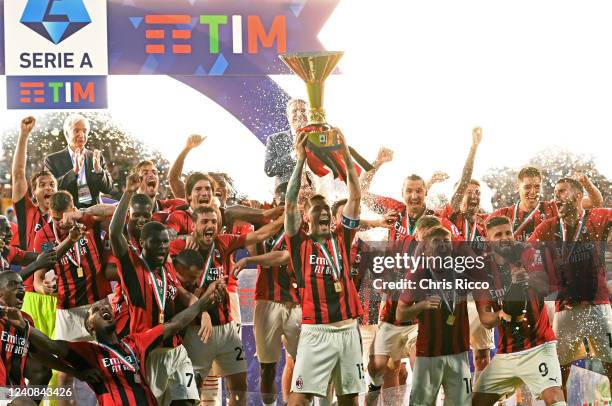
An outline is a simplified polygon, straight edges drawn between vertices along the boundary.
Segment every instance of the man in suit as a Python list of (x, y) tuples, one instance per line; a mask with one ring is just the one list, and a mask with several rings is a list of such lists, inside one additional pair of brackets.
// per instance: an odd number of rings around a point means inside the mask
[(72, 196), (76, 207), (83, 208), (92, 206), (100, 202), (100, 193), (111, 193), (113, 181), (106, 167), (101, 151), (97, 150), (92, 151), (85, 148), (90, 127), (88, 119), (79, 114), (74, 114), (67, 117), (64, 123), (64, 134), (68, 144), (67, 148), (46, 157), (45, 162), (46, 168), (54, 175), (58, 182), (58, 189), (68, 191)]
[(289, 130), (270, 135), (267, 139), (264, 171), (270, 177), (275, 177), (275, 188), (283, 183), (287, 183), (296, 164), (294, 144), (295, 137), (297, 130), (307, 124), (307, 104), (304, 100), (298, 99), (290, 99), (287, 105), (287, 119), (290, 125)]

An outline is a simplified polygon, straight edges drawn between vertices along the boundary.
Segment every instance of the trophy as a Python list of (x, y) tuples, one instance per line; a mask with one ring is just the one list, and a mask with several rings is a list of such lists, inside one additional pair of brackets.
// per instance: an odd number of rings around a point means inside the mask
[[(329, 171), (324, 167), (327, 166), (334, 176), (346, 181), (346, 170), (339, 150), (340, 144), (336, 133), (330, 125), (326, 123), (325, 113), (323, 107), (324, 82), (332, 72), (343, 55), (343, 52), (305, 52), (282, 55), (278, 56), (284, 63), (305, 82), (309, 103), (308, 125), (299, 130), (307, 132), (307, 162), (312, 171), (319, 176), (325, 176)], [(374, 168), (353, 149), (349, 146), (349, 151), (359, 166), (368, 171)]]

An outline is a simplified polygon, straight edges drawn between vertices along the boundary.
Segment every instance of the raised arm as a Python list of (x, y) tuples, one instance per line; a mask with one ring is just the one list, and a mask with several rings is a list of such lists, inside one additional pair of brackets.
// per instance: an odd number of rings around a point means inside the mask
[(171, 166), (168, 175), (169, 184), (172, 192), (176, 198), (184, 198), (186, 192), (184, 183), (181, 178), (185, 160), (190, 151), (202, 144), (206, 137), (194, 134), (189, 136), (185, 146)]
[(22, 199), (28, 190), (25, 167), (26, 166), (27, 148), (28, 137), (35, 125), (36, 121), (34, 117), (28, 116), (21, 121), (20, 131), (12, 163), (12, 201), (17, 202)]
[(361, 189), (364, 194), (369, 192), (370, 187), (374, 176), (380, 168), (384, 163), (392, 161), (393, 157), (393, 151), (385, 147), (381, 147), (378, 152), (377, 156), (373, 164), (373, 169), (369, 171), (361, 173), (360, 181)]
[(358, 176), (354, 165), (351, 156), (345, 137), (340, 130), (336, 128), (340, 142), (341, 140), (341, 150), (347, 172), (347, 179), (348, 197), (347, 202), (343, 210), (343, 215), (351, 219), (358, 219), (360, 214), (361, 190)]
[(482, 139), (482, 130), (479, 126), (472, 130), (472, 144), (465, 163), (460, 181), (451, 199), (451, 206), (454, 211), (459, 211), (463, 196), (472, 177), (473, 169), (477, 148)]
[(581, 183), (588, 195), (588, 197), (583, 198), (583, 207), (588, 208), (593, 208), (602, 207), (603, 203), (603, 196), (599, 190), (585, 174), (578, 175), (579, 182)]
[(294, 236), (299, 232), (301, 225), (301, 214), (298, 205), (298, 196), (301, 184), (303, 168), (306, 160), (306, 153), (305, 148), (307, 140), (307, 134), (302, 132), (297, 135), (295, 148), (296, 150), (297, 162), (290, 179), (288, 183), (285, 202), (285, 209), (284, 224), (286, 235), (290, 237)]
[(123, 257), (127, 252), (128, 248), (128, 242), (123, 234), (123, 230), (128, 212), (129, 205), (133, 195), (134, 195), (140, 184), (140, 178), (138, 174), (133, 174), (128, 177), (126, 188), (114, 213), (110, 224), (109, 231), (111, 246), (115, 256), (119, 258)]
[(176, 315), (168, 322), (164, 324), (164, 338), (175, 336), (195, 319), (199, 315), (203, 312), (207, 311), (220, 302), (225, 294), (225, 284), (223, 280), (218, 280), (210, 284), (201, 298), (187, 308)]

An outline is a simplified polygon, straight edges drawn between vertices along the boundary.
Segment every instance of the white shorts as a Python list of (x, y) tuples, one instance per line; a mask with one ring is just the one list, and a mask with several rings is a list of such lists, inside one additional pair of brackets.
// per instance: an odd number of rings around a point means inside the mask
[(233, 321), (238, 325), (242, 324), (241, 323), (240, 301), (239, 296), (237, 292), (231, 292), (227, 291), (230, 303), (230, 315)]
[(370, 351), (372, 350), (372, 346), (378, 329), (378, 325), (359, 325), (359, 329), (362, 341), (363, 349), (363, 355), (364, 365), (368, 365), (369, 361)]
[(76, 341), (91, 341), (94, 339), (85, 328), (85, 321), (87, 317), (88, 310), (92, 305), (85, 305), (68, 309), (56, 309), (55, 336), (55, 340)]
[(174, 348), (157, 348), (150, 353), (147, 359), (146, 368), (149, 385), (160, 406), (165, 406), (170, 404), (174, 400), (199, 400), (199, 393), (195, 379), (194, 372), (191, 361), (184, 346), (180, 345)]
[(184, 338), (184, 344), (193, 363), (193, 367), (201, 376), (206, 377), (213, 370), (215, 374), (223, 377), (245, 372), (247, 371), (246, 357), (238, 331), (239, 330), (234, 321), (218, 326), (213, 326), (213, 332), (207, 343), (203, 343), (198, 335), (199, 326), (189, 326), (186, 331)]
[(562, 386), (561, 371), (556, 349), (556, 342), (549, 342), (531, 349), (515, 353), (503, 354), (496, 354), (489, 365), (482, 371), (478, 380), (474, 386), (474, 392), (501, 395), (510, 395), (524, 383), (535, 397), (539, 397), (544, 390), (553, 387)]
[(584, 358), (586, 354), (582, 339), (586, 337), (589, 343), (592, 356), (603, 362), (612, 362), (612, 310), (609, 304), (593, 305), (581, 304), (573, 308), (557, 312), (553, 324), (553, 328), (558, 340), (557, 348), (560, 364), (566, 365), (577, 359)]
[(407, 343), (416, 340), (418, 332), (418, 324), (416, 324), (405, 326), (397, 326), (387, 322), (381, 322), (375, 337), (370, 348), (370, 355), (381, 355), (390, 357), (394, 361), (398, 361), (407, 356)]
[(495, 348), (494, 339), (494, 334), (493, 329), (485, 328), (480, 321), (475, 302), (471, 299), (467, 303), (470, 334), (470, 347), (474, 350), (478, 351), (479, 350), (491, 349)]
[(307, 393), (322, 397), (326, 397), (328, 385), (331, 379), (338, 395), (356, 394), (365, 391), (365, 373), (362, 355), (362, 345), (357, 322), (357, 321), (340, 327), (318, 324), (304, 324), (300, 335), (295, 365), (293, 373), (291, 391), (299, 393)]
[(294, 359), (296, 356), (301, 324), (302, 311), (299, 306), (264, 300), (257, 300), (255, 305), (253, 325), (256, 347), (256, 354), (260, 363), (278, 363), (281, 358), (281, 336), (285, 336), (284, 344), (287, 351)]
[(436, 399), (441, 386), (444, 390), (445, 397), (444, 406), (467, 406), (471, 405), (471, 376), (468, 358), (468, 351), (463, 353), (433, 357), (416, 357), (413, 374), (412, 387), (410, 397), (410, 406), (428, 406), (436, 404)]

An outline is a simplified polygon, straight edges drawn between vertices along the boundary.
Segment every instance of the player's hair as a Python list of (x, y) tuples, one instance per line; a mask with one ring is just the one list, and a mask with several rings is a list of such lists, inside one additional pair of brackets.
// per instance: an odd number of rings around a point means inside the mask
[(143, 160), (139, 162), (138, 163), (134, 168), (133, 171), (134, 174), (138, 174), (141, 168), (145, 166), (152, 166), (156, 168), (156, 166), (152, 161), (148, 160)]
[(319, 204), (319, 203), (323, 204), (327, 204), (326, 197), (320, 194), (316, 194), (308, 198), (304, 203), (304, 210), (307, 212), (310, 208), (312, 206), (315, 204)]
[(150, 221), (145, 224), (142, 228), (141, 233), (141, 240), (146, 240), (153, 235), (156, 234), (160, 233), (164, 231), (168, 231), (165, 225), (159, 222), (155, 221)]
[(287, 103), (287, 108), (288, 110), (290, 106), (296, 103), (302, 103), (306, 105), (307, 105), (307, 102), (305, 100), (298, 98), (291, 98)]
[(36, 189), (37, 182), (40, 177), (42, 177), (46, 176), (51, 177), (56, 184), (57, 186), (57, 181), (54, 176), (50, 171), (44, 170), (42, 170), (38, 172), (34, 173), (30, 179), (30, 185), (32, 190)]
[(151, 206), (151, 210), (154, 202), (152, 200), (148, 195), (140, 193), (134, 194), (130, 202), (130, 207), (134, 207), (134, 206), (139, 204), (143, 206)]
[(518, 181), (522, 181), (524, 178), (529, 177), (536, 177), (542, 179), (542, 175), (540, 170), (538, 168), (531, 166), (526, 166), (521, 169), (518, 173), (517, 178)]
[(173, 260), (174, 265), (180, 264), (188, 268), (195, 266), (198, 268), (204, 268), (204, 259), (198, 251), (190, 249), (188, 249), (180, 252)]
[(488, 230), (494, 227), (502, 225), (511, 224), (511, 221), (509, 217), (505, 216), (496, 216), (489, 218), (486, 222), (486, 229)]
[(80, 114), (76, 113), (70, 115), (64, 120), (63, 127), (65, 139), (69, 142), (69, 135), (72, 129), (76, 123), (83, 121), (88, 132), (90, 128), (90, 124), (88, 119)]
[(439, 218), (435, 216), (431, 215), (424, 215), (419, 218), (416, 223), (416, 228), (420, 230), (427, 229), (432, 229), (430, 228), (441, 226), (441, 222)]
[(402, 188), (403, 189), (405, 188), (405, 184), (409, 181), (420, 181), (425, 189), (426, 187), (426, 183), (424, 179), (420, 176), (416, 174), (409, 174), (404, 180)]
[(428, 240), (430, 240), (434, 238), (435, 237), (451, 237), (451, 233), (449, 230), (442, 226), (435, 226), (428, 231), (424, 238)]
[(9, 270), (10, 271), (1, 271), (0, 274), (0, 290), (4, 289), (8, 283), (8, 282), (13, 275), (18, 275), (18, 274), (14, 272)]
[(209, 213), (213, 213), (217, 214), (218, 219), (216, 220), (221, 221), (220, 217), (219, 216), (218, 209), (212, 206), (201, 206), (192, 211), (191, 218), (193, 222), (197, 222), (199, 216), (202, 215)]
[(49, 209), (58, 212), (63, 212), (68, 209), (74, 207), (73, 199), (71, 194), (66, 191), (62, 190), (55, 193), (51, 196), (49, 203)]
[[(478, 180), (474, 179), (470, 179), (468, 182), (468, 185), (475, 185), (479, 187), (481, 186), (480, 182)], [(460, 182), (459, 181), (455, 183), (454, 186), (455, 190), (458, 187)]]
[(348, 199), (344, 198), (334, 202), (331, 208), (332, 216), (335, 217), (336, 217), (337, 213), (341, 206), (345, 206), (348, 201)]
[(35, 406), (37, 405), (33, 400), (26, 396), (18, 396), (20, 397), (13, 398), (11, 402), (7, 404), (9, 405), (7, 406)]
[(188, 198), (191, 194), (195, 185), (200, 181), (205, 180), (209, 182), (211, 186), (213, 194), (214, 194), (216, 188), (216, 184), (214, 179), (208, 174), (200, 172), (194, 172), (187, 177), (185, 184), (186, 193), (185, 197)]
[(582, 194), (584, 194), (584, 189), (580, 182), (575, 179), (569, 177), (565, 177), (560, 179), (555, 183), (557, 184), (564, 183), (568, 183), (573, 190), (574, 192), (578, 192)]

